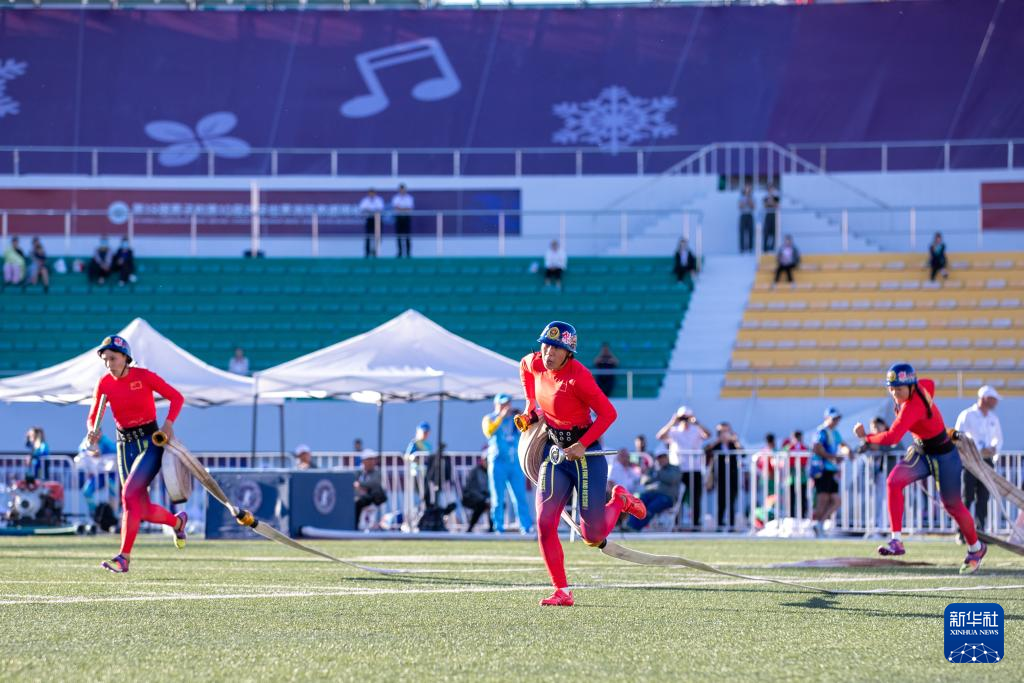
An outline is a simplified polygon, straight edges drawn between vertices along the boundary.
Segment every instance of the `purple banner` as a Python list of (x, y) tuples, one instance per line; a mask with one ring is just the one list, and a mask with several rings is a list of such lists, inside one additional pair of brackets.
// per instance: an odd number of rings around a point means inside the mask
[[(381, 173), (390, 170), (392, 147), (423, 150), (399, 171), (408, 175), (456, 166), (462, 171), (512, 173), (508, 157), (482, 153), (455, 160), (429, 148), (566, 147), (566, 155), (532, 156), (524, 163), (571, 173), (575, 147), (599, 147), (608, 154), (587, 161), (589, 171), (634, 172), (623, 147), (698, 144), (716, 141), (770, 140), (778, 143), (1024, 137), (1024, 93), (1016, 70), (1024, 61), (1024, 3), (989, 0), (940, 0), (799, 7), (755, 7), (331, 12), (7, 11), (0, 13), (0, 145), (128, 146), (154, 149), (153, 173), (199, 173), (215, 162), (218, 173), (331, 173)], [(57, 154), (24, 162), (20, 172), (89, 171), (89, 155)], [(145, 172), (145, 156), (104, 157), (103, 173)], [(313, 151), (328, 148), (382, 148), (381, 155), (332, 156)], [(311, 148), (275, 159), (258, 148)], [(5, 156), (0, 172), (11, 171)]]

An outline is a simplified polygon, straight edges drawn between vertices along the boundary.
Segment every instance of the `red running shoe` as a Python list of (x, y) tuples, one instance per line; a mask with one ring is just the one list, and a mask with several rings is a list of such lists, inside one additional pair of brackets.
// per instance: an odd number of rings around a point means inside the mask
[(574, 606), (574, 601), (572, 592), (561, 588), (555, 590), (551, 596), (540, 601), (540, 605), (545, 606)]
[(641, 499), (629, 493), (625, 488), (620, 485), (616, 485), (612, 491), (612, 496), (621, 496), (624, 502), (623, 508), (623, 512), (628, 514), (638, 519), (644, 519), (647, 515), (647, 511), (646, 506)]

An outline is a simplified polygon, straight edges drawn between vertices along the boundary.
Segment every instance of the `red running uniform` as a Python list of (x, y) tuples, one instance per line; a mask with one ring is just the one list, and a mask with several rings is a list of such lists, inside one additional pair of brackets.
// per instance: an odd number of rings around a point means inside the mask
[(520, 374), (527, 400), (526, 410), (527, 414), (539, 407), (548, 425), (558, 429), (568, 429), (590, 425), (591, 421), (590, 414), (592, 409), (597, 415), (597, 419), (578, 441), (587, 449), (600, 438), (617, 417), (616, 409), (597, 385), (593, 376), (587, 368), (574, 358), (569, 359), (563, 367), (555, 372), (546, 370), (540, 352), (534, 352), (524, 357), (520, 364)]
[[(951, 441), (947, 450), (941, 453), (904, 459), (893, 468), (887, 479), (887, 493), (892, 531), (901, 532), (904, 509), (903, 488), (930, 475), (934, 477), (943, 506), (956, 522), (966, 541), (973, 545), (977, 540), (976, 529), (972, 518), (961, 497), (961, 480), (962, 466), (959, 455)], [(896, 445), (908, 431), (919, 441), (928, 441), (945, 434), (945, 425), (941, 413), (933, 401), (935, 386), (932, 380), (923, 378), (917, 383), (925, 396), (925, 401), (914, 391), (907, 402), (896, 407), (896, 418), (888, 431), (867, 435), (866, 442), (879, 445)], [(930, 406), (931, 418), (927, 417)]]
[(100, 395), (105, 393), (118, 429), (128, 429), (154, 421), (156, 417), (155, 401), (153, 395), (154, 391), (170, 402), (170, 408), (166, 419), (176, 421), (185, 400), (180, 393), (153, 371), (137, 367), (131, 367), (122, 377), (116, 378), (108, 373), (103, 375), (97, 383), (90, 412), (88, 418), (88, 425), (91, 429), (96, 417)]

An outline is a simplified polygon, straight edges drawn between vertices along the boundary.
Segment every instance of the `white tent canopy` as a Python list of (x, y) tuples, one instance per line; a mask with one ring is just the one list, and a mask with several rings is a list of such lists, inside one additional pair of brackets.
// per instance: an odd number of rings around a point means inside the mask
[(417, 400), (441, 395), (466, 400), (481, 400), (500, 392), (522, 397), (518, 363), (453, 334), (411, 308), (389, 321), (365, 333), (255, 374), (256, 386), (260, 396), (318, 398), (348, 396), (362, 392), (376, 392), (384, 400)]
[[(212, 367), (181, 348), (152, 328), (144, 319), (137, 318), (118, 333), (129, 342), (134, 360), (139, 366), (153, 370), (183, 394), (187, 404), (201, 406), (253, 403), (253, 380)], [(46, 402), (68, 404), (90, 402), (97, 381), (107, 371), (95, 352), (95, 348), (52, 367), (22, 375), (0, 380), (0, 401), (15, 402)]]

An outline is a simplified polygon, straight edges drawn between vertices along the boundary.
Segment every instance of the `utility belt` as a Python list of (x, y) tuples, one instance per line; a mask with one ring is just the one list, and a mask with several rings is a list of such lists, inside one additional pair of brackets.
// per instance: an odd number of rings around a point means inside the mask
[(117, 441), (122, 443), (130, 441), (137, 440), (149, 437), (159, 429), (156, 420), (151, 422), (125, 429), (117, 428)]
[(549, 439), (560, 447), (564, 449), (579, 441), (586, 432), (590, 429), (591, 425), (581, 426), (576, 426), (569, 429), (558, 429), (548, 425), (547, 432)]
[(954, 449), (954, 445), (947, 432), (944, 430), (935, 436), (927, 439), (915, 439), (915, 442), (925, 454), (934, 456), (946, 454)]

